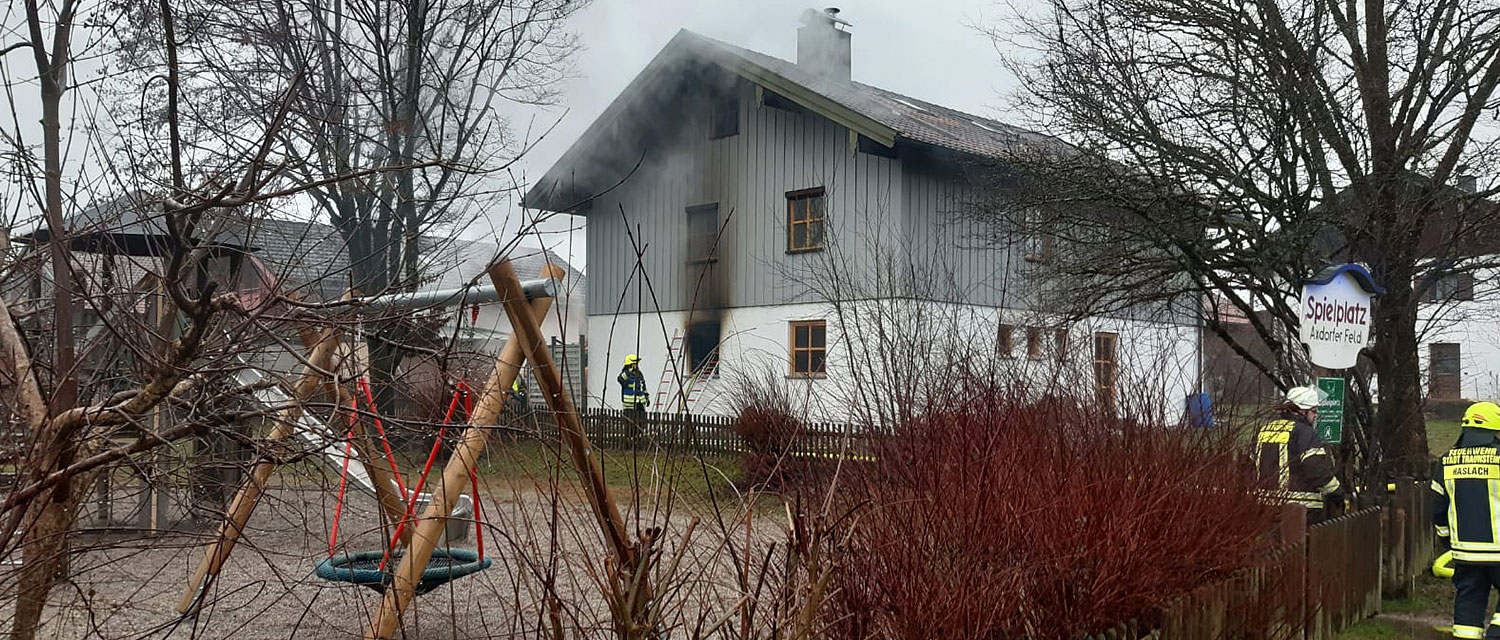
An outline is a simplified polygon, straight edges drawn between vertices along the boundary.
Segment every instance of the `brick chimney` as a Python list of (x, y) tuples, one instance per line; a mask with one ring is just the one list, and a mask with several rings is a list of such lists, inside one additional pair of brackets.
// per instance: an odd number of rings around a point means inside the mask
[(846, 82), (851, 81), (851, 35), (849, 31), (841, 29), (840, 25), (849, 26), (848, 22), (838, 18), (839, 8), (828, 8), (821, 11), (807, 9), (800, 18), (803, 26), (798, 29), (797, 65), (819, 76)]

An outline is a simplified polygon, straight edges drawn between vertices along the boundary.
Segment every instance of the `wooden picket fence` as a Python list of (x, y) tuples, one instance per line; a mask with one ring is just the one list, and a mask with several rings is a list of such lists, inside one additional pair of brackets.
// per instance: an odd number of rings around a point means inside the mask
[[(1090, 635), (1086, 640), (1328, 640), (1354, 624), (1379, 612), (1382, 594), (1384, 558), (1413, 550), (1391, 548), (1385, 535), (1388, 510), (1373, 506), (1308, 528), (1304, 539), (1285, 544), (1259, 563), (1219, 581), (1204, 585), (1170, 603), (1155, 620), (1126, 622), (1102, 633)], [(1425, 562), (1420, 569), (1408, 563), (1407, 570), (1425, 570)]]
[[(639, 422), (629, 419), (623, 411), (604, 409), (580, 410), (580, 417), (585, 432), (594, 446), (607, 450), (661, 449), (669, 452), (710, 457), (735, 456), (745, 451), (745, 444), (734, 428), (734, 417), (669, 413), (647, 413), (645, 419)], [(811, 423), (795, 439), (789, 453), (794, 456), (859, 459), (868, 458), (870, 449), (867, 439), (854, 434), (849, 425), (834, 423)], [(530, 427), (539, 438), (555, 438), (558, 432), (550, 412), (539, 406), (530, 416)]]

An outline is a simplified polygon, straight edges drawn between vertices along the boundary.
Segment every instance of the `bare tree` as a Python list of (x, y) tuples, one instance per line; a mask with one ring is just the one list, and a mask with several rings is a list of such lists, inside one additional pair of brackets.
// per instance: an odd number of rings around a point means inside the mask
[[(247, 2), (192, 0), (181, 11), (212, 37), (199, 39), (194, 78), (212, 104), (187, 116), (192, 126), (217, 138), (231, 138), (258, 114), (239, 106), (263, 103), (267, 90), (297, 76), (305, 80), (280, 139), (288, 150), (285, 178), (310, 186), (302, 212), (333, 225), (347, 248), (350, 286), (366, 294), (410, 290), (432, 277), (432, 238), (449, 237), (495, 210), (482, 202), (506, 198), (514, 189), (503, 172), (528, 149), (536, 134), (511, 127), (515, 106), (549, 103), (575, 49), (575, 38), (564, 29), (569, 18), (588, 3), (584, 0), (260, 0)], [(389, 405), (388, 382), (401, 362), (410, 327), (390, 322), (368, 330), (375, 379), (383, 407)], [(353, 180), (331, 181), (354, 167), (404, 168)], [(154, 7), (145, 3), (138, 10), (148, 18)]]
[[(284, 132), (304, 83), (300, 74), (265, 92), (269, 100), (247, 110), (261, 114), (258, 120), (242, 122), (235, 135), (192, 145), (184, 142), (182, 111), (193, 102), (186, 94), (179, 45), (204, 35), (179, 36), (171, 3), (163, 1), (155, 14), (165, 56), (139, 90), (149, 98), (152, 84), (163, 88), (160, 121), (166, 131), (160, 164), (83, 166), (76, 177), (63, 172), (66, 147), (106, 147), (109, 128), (97, 122), (73, 130), (62, 127), (61, 96), (76, 86), (66, 72), (77, 63), (71, 37), (78, 16), (76, 3), (64, 2), (47, 16), (35, 2), (27, 5), (26, 19), (39, 75), (43, 114), (41, 167), (35, 165), (19, 132), (7, 139), (16, 174), (35, 178), (27, 189), (44, 215), (29, 240), (50, 253), (51, 273), (33, 272), (34, 282), (49, 281), (51, 304), (26, 309), (32, 320), (51, 317), (50, 333), (25, 328), (0, 298), (0, 353), (15, 376), (7, 395), (16, 399), (13, 420), (29, 434), (29, 445), (17, 463), (17, 482), (0, 502), (0, 557), (21, 545), (23, 565), (14, 577), (18, 596), (10, 637), (24, 640), (35, 636), (49, 592), (64, 567), (83, 479), (125, 459), (273, 410), (243, 411), (250, 390), (232, 380), (234, 372), (246, 364), (239, 358), (261, 340), (272, 297), (248, 306), (235, 295), (234, 283), (207, 277), (205, 265), (233, 209), (295, 197), (312, 187), (394, 171), (393, 166), (352, 166), (315, 184), (277, 182), (287, 166)], [(73, 198), (91, 180), (133, 194), (124, 200), (144, 226), (156, 225), (159, 253), (143, 274), (158, 287), (170, 312), (158, 311), (159, 324), (151, 325), (134, 313), (138, 301), (106, 282), (115, 275), (108, 248), (102, 260), (85, 263), (73, 251), (77, 242), (91, 243), (112, 229), (80, 228), (81, 219), (65, 216), (84, 207)], [(99, 341), (87, 336), (85, 352), (112, 338), (126, 352), (115, 359), (135, 365), (93, 381), (87, 394), (77, 392), (81, 364), (74, 354), (76, 297), (86, 310), (103, 316)], [(6, 261), (3, 281), (10, 294), (35, 261)], [(179, 411), (180, 422), (153, 428), (146, 416), (171, 403)], [(398, 168), (421, 169), (436, 163), (424, 160)]]
[(1174, 305), (1202, 318), (1207, 329), (1247, 358), (1251, 351), (1227, 333), (1210, 301), (1249, 321), (1277, 359), (1257, 366), (1282, 386), (1308, 375), (1298, 346), (1286, 336), (1297, 323), (1296, 291), (1301, 283), (1329, 261), (1364, 262), (1387, 292), (1375, 303), (1372, 346), (1364, 355), (1378, 381), (1378, 417), (1365, 445), (1371, 473), (1422, 473), (1427, 461), (1417, 345), (1417, 305), (1440, 278), (1485, 266), (1474, 240), (1496, 225), (1494, 207), (1474, 206), (1494, 190), (1454, 190), (1464, 172), (1495, 167), (1496, 149), (1476, 128), (1482, 118), (1495, 115), (1495, 87), (1500, 80), (1500, 16), (1486, 4), (1465, 0), (1406, 3), (1324, 1), (1241, 4), (1207, 0), (1049, 0), (1039, 12), (992, 31), (997, 40), (1026, 47), (1036, 55), (1011, 60), (1023, 81), (1019, 100), (1067, 144), (1026, 144), (997, 186), (988, 214), (1006, 221), (1012, 236), (1054, 246), (1037, 254), (1036, 271), (1057, 277), (1062, 298), (1097, 308), (1141, 303)]

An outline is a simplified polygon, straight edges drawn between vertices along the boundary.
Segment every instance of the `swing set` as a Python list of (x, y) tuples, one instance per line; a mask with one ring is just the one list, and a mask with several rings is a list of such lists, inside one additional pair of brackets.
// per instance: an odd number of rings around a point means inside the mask
[[(369, 386), (362, 376), (343, 377), (334, 365), (334, 354), (350, 352), (337, 329), (307, 330), (302, 337), (308, 352), (302, 375), (288, 393), (268, 439), (272, 444), (299, 436), (340, 466), (340, 480), (329, 540), (329, 555), (313, 571), (321, 579), (364, 586), (385, 594), (382, 605), (365, 638), (390, 638), (411, 598), (490, 567), (493, 561), (485, 557), (477, 466), (491, 426), (496, 425), (523, 362), (529, 355), (548, 398), (572, 408), (554, 364), (542, 344), (538, 321), (550, 309), (558, 282), (566, 272), (549, 264), (539, 280), (520, 282), (504, 258), (488, 269), (494, 286), (423, 294), (403, 294), (360, 301), (368, 307), (394, 309), (433, 306), (453, 299), (460, 305), (502, 301), (515, 331), (496, 358), (488, 382), (478, 395), (463, 378), (458, 381), (423, 468), (410, 492), (395, 459)], [(268, 456), (258, 459), (229, 506), (224, 522), (191, 576), (177, 610), (188, 615), (201, 607), (243, 531), (278, 462)], [(383, 521), (394, 530), (383, 549), (337, 554), (339, 528), (351, 478), (369, 486), (377, 499)], [(320, 389), (335, 397), (347, 420), (341, 447), (328, 427), (306, 413), (305, 406)], [(471, 498), (476, 550), (440, 546), (453, 524), (467, 525), (464, 497)], [(431, 478), (445, 436), (460, 407), (465, 421), (457, 442), (438, 479)], [(377, 448), (357, 418), (362, 398), (381, 444)], [(471, 497), (461, 493), (471, 488)]]
[[(346, 447), (330, 535), (328, 558), (317, 565), (314, 575), (325, 580), (354, 583), (383, 593), (391, 575), (386, 570), (387, 563), (393, 559), (399, 560), (401, 535), (414, 517), (417, 500), (408, 500), (406, 510), (384, 550), (361, 552), (336, 556), (339, 526), (348, 484), (348, 464), (352, 457), (359, 398), (357, 394), (348, 414), (349, 428), (346, 433)], [(470, 470), (474, 511), (474, 528), (477, 551), (445, 547), (436, 549), (416, 588), (418, 594), (428, 592), (454, 579), (475, 573), (492, 565), (484, 555), (482, 512), (477, 468)], [(465, 421), (473, 415), (473, 397), (465, 379), (459, 380), (414, 489), (408, 493), (388, 441), (369, 386), (363, 377), (357, 382), (371, 414), (389, 462), (393, 478), (399, 490), (406, 495), (421, 496), (440, 450), (446, 431), (462, 399)]]

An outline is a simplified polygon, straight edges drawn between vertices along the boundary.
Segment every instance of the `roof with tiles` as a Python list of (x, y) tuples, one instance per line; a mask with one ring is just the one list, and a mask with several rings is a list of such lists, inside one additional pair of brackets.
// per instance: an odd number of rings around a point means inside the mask
[(682, 29), (528, 192), (523, 200), (525, 206), (553, 211), (573, 212), (597, 190), (610, 186), (635, 162), (639, 154), (623, 152), (633, 141), (620, 135), (617, 124), (640, 124), (663, 106), (661, 96), (673, 93), (666, 87), (683, 81), (701, 65), (715, 65), (844, 126), (887, 149), (907, 144), (923, 145), (983, 159), (1004, 160), (1042, 150), (1052, 151), (1069, 148), (1061, 140), (985, 117), (970, 114), (877, 87), (821, 73), (793, 62), (745, 49)]
[(1053, 144), (1056, 139), (1012, 125), (945, 107), (859, 82), (846, 82), (820, 75), (792, 62), (739, 47), (683, 29), (674, 40), (707, 56), (732, 56), (764, 69), (890, 128), (903, 138), (982, 157), (1002, 158), (1014, 151), (1018, 143)]
[[(260, 249), (254, 254), (280, 283), (326, 300), (336, 299), (347, 289), (350, 277), (347, 244), (332, 226), (316, 223), (271, 219), (258, 219), (246, 235), (249, 245)], [(418, 271), (432, 275), (419, 289), (426, 290), (457, 288), (483, 275), (485, 267), (498, 255), (499, 247), (490, 242), (424, 236), (421, 240), (421, 263)], [(559, 255), (549, 250), (529, 247), (513, 247), (508, 254), (518, 275), (524, 279), (534, 277), (550, 262), (568, 270), (567, 287), (581, 286), (584, 276)]]
[[(352, 283), (347, 243), (332, 225), (257, 215), (236, 215), (205, 217), (197, 233), (212, 235), (213, 244), (224, 251), (249, 255), (260, 267), (263, 274), (283, 291), (319, 301), (339, 299)], [(84, 284), (89, 284), (106, 272), (127, 288), (146, 274), (160, 269), (158, 256), (166, 247), (166, 231), (159, 200), (144, 192), (130, 192), (101, 200), (66, 218), (64, 224), (74, 238), (75, 259), (84, 267)], [(494, 243), (435, 237), (422, 237), (420, 272), (432, 275), (419, 289), (428, 290), (458, 287), (480, 276), (499, 250)], [(518, 246), (510, 251), (511, 260), (521, 278), (535, 277), (548, 262), (568, 269), (567, 288), (581, 286), (584, 276), (553, 251)], [(16, 237), (17, 243), (47, 242), (44, 230)], [(110, 245), (109, 269), (103, 269), (106, 245)]]

